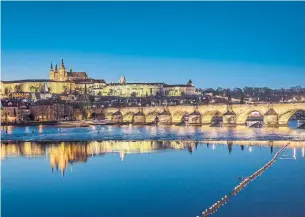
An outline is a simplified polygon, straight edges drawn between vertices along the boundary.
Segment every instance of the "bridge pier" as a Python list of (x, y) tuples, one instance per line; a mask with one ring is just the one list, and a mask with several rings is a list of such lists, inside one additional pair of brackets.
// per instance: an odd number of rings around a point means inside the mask
[(229, 111), (229, 110), (224, 114), (223, 115), (223, 121), (222, 126), (227, 127), (235, 127), (236, 125), (236, 115), (233, 111)]
[(168, 110), (164, 109), (164, 111), (158, 115), (159, 123), (157, 124), (164, 125), (170, 125), (172, 124), (172, 120), (170, 112)]
[(188, 124), (191, 125), (201, 125), (201, 114), (199, 112), (195, 111), (189, 115), (188, 118)]
[(277, 127), (279, 126), (278, 119), (278, 115), (272, 107), (266, 114), (265, 112), (264, 119), (264, 126), (267, 127)]

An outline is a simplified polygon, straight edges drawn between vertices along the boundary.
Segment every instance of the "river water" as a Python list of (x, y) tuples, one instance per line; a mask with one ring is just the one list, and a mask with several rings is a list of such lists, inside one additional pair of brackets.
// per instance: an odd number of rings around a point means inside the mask
[(184, 127), (182, 126), (137, 126), (129, 125), (117, 126), (113, 125), (109, 126), (96, 126), (77, 128), (59, 128), (55, 126), (20, 127), (2, 127), (1, 132), (1, 140), (26, 141), (74, 141), (107, 140), (190, 140), (188, 139), (197, 140), (294, 140), (305, 141), (305, 129), (295, 129), (296, 125), (292, 122), (291, 127), (271, 128), (250, 128), (246, 127), (224, 128), (214, 128), (206, 126), (199, 127), (191, 126)]
[(305, 131), (289, 128), (276, 129), (218, 128), (194, 127), (110, 126), (83, 128), (27, 127), (12, 127), (2, 129), (1, 159), (2, 167), (2, 217), (71, 216), (75, 217), (86, 216), (96, 216), (117, 217), (121, 216), (146, 217), (179, 217), (198, 216), (219, 199), (233, 190), (242, 177), (247, 177), (267, 163), (284, 144), (290, 144), (271, 167), (230, 200), (227, 204), (217, 211), (213, 216), (252, 217), (262, 216), (305, 217)]

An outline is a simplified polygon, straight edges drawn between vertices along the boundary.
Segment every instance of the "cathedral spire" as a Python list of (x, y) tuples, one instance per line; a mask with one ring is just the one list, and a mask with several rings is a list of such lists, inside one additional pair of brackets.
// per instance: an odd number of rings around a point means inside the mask
[(70, 64), (70, 71), (72, 74), (72, 64)]
[(64, 63), (64, 61), (62, 57), (61, 63), (61, 67), (64, 68), (65, 68)]
[(55, 66), (55, 72), (57, 72), (58, 68), (57, 67), (57, 63)]
[(53, 71), (53, 66), (51, 61), (51, 65), (50, 70)]

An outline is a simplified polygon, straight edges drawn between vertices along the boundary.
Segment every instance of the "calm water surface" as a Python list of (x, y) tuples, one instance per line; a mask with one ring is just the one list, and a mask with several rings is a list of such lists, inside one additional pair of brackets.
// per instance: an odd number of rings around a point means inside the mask
[[(281, 145), (262, 141), (262, 145), (239, 145), (238, 141), (233, 144), (229, 142), (221, 141), (216, 144), (204, 142), (184, 141), (92, 141), (88, 142), (59, 142), (49, 143), (25, 142), (2, 144), (2, 217), (39, 216), (107, 216), (111, 217), (128, 216), (155, 216), (166, 217), (170, 216), (195, 217), (234, 188), (240, 182), (239, 177), (245, 177), (250, 175), (271, 159), (275, 152), (280, 149)], [(305, 173), (304, 142), (297, 142), (285, 151), (270, 169), (251, 183), (213, 216), (277, 216), (281, 217), (294, 216), (305, 216)]]
[(10, 127), (2, 129), (1, 138), (5, 141), (1, 144), (2, 182), (2, 217), (71, 216), (75, 217), (92, 216), (119, 217), (123, 216), (144, 217), (189, 217), (195, 217), (222, 197), (232, 191), (240, 181), (239, 177), (247, 177), (267, 163), (284, 144), (291, 143), (271, 167), (216, 212), (213, 216), (254, 217), (260, 216), (297, 217), (305, 217), (305, 131), (290, 128), (270, 129), (186, 127), (169, 127), (102, 126), (85, 128), (29, 127)]

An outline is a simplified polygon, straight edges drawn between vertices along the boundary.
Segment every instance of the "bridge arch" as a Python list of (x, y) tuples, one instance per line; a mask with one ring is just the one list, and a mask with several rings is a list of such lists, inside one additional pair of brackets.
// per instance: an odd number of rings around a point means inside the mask
[(182, 122), (185, 115), (189, 113), (185, 112), (186, 111), (177, 111), (179, 112), (175, 112), (172, 116), (172, 121), (176, 123), (178, 123)]
[(104, 120), (105, 118), (105, 116), (103, 112), (92, 112), (90, 116), (90, 118), (94, 119), (95, 120)]
[(135, 114), (134, 115), (132, 121), (132, 123), (137, 124), (142, 124), (146, 123), (146, 118), (144, 113), (140, 111)]
[(304, 111), (305, 113), (305, 110), (303, 109), (293, 109), (291, 110), (290, 110), (280, 115), (279, 116), (278, 121), (280, 126), (288, 126), (288, 123), (292, 116), (298, 112), (300, 111)]
[(214, 119), (218, 118), (222, 118), (223, 114), (219, 111), (218, 110), (214, 110), (212, 111), (208, 111), (206, 112), (202, 115), (201, 116), (202, 124), (212, 124), (213, 120)]
[(263, 121), (263, 117), (264, 113), (262, 111), (255, 109), (249, 109), (251, 110), (247, 110), (247, 111), (242, 113), (237, 116), (236, 120), (236, 124), (241, 125), (246, 125), (248, 119), (249, 120), (251, 118), (256, 117), (254, 116), (261, 118)]
[(108, 112), (105, 116), (106, 119), (108, 120), (112, 120), (112, 116), (113, 112)]
[(153, 123), (158, 115), (158, 112), (154, 111), (152, 112), (151, 112), (145, 115), (146, 117), (146, 123)]
[(134, 113), (132, 112), (127, 112), (123, 117), (123, 122), (127, 122), (131, 123), (133, 119), (134, 115)]
[(119, 123), (123, 122), (123, 116), (121, 112), (120, 111), (119, 109), (118, 111), (114, 112), (111, 116), (111, 120), (114, 122)]

